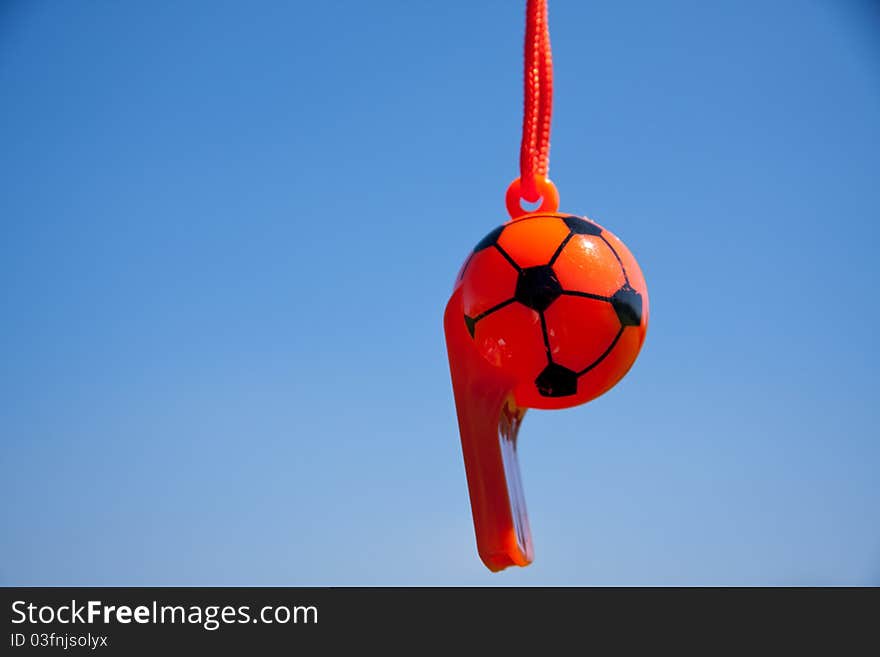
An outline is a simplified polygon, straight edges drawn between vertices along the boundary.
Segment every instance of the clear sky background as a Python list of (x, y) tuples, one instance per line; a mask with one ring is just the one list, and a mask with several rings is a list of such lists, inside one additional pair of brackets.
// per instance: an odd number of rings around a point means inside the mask
[(565, 211), (588, 215), (618, 234), (639, 258), (651, 293), (651, 324), (642, 354), (627, 378), (603, 398), (573, 410), (528, 413), (521, 435), (520, 456), (536, 551), (534, 565), (491, 575), (477, 559), (441, 322), (455, 274), (473, 244), (506, 217), (502, 195), (517, 171), (521, 109), (523, 2), (5, 2), (0, 15), (0, 583), (21, 585), (726, 584), (880, 584), (880, 450), (877, 334), (880, 197), (880, 13), (877, 3), (827, 0), (619, 2), (550, 1), (556, 85), (551, 168)]

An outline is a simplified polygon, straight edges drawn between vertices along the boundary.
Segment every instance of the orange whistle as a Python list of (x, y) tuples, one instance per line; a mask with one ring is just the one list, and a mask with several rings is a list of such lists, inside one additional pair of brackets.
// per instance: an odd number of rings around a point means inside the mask
[(462, 268), (444, 314), (444, 327), (478, 551), (483, 563), (494, 572), (512, 565), (525, 566), (533, 560), (533, 548), (517, 457), (518, 432), (527, 408), (558, 409), (585, 403), (612, 388), (630, 369), (643, 343), (648, 322), (648, 299), (645, 281), (635, 258), (617, 237), (591, 220), (576, 216), (540, 211), (515, 218), (495, 229), (479, 242)]

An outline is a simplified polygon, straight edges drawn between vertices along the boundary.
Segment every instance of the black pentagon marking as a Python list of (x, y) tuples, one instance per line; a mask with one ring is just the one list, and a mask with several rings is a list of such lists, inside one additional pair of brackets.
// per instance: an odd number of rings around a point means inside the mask
[(548, 265), (525, 268), (520, 272), (517, 282), (515, 294), (515, 299), (524, 305), (539, 312), (543, 311), (562, 294), (562, 288), (552, 268)]
[(497, 241), (506, 226), (502, 224), (494, 229), (481, 240), (477, 244), (472, 251), (475, 253), (495, 245)]
[(536, 379), (535, 383), (539, 393), (543, 396), (548, 397), (561, 397), (575, 394), (577, 391), (577, 384), (578, 376), (575, 372), (555, 363), (551, 363), (544, 369)]
[(571, 231), (575, 234), (599, 236), (602, 232), (602, 228), (590, 221), (580, 217), (574, 216), (568, 216), (563, 218), (564, 222)]
[(474, 338), (475, 334), (476, 319), (468, 316), (469, 315), (464, 315), (464, 321), (467, 329), (471, 337)]
[(626, 284), (611, 297), (611, 303), (623, 327), (630, 326), (638, 326), (641, 322), (643, 308), (641, 295), (627, 284)]

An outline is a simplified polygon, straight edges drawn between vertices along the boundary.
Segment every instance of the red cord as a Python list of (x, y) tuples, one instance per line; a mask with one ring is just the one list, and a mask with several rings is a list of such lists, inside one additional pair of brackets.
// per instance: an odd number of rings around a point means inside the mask
[(552, 106), (552, 62), (549, 32), (547, 0), (527, 0), (527, 14), (525, 40), (524, 111), (522, 140), (520, 158), (520, 183), (521, 195), (527, 202), (536, 202), (541, 196), (535, 178), (546, 179), (549, 167), (549, 148)]

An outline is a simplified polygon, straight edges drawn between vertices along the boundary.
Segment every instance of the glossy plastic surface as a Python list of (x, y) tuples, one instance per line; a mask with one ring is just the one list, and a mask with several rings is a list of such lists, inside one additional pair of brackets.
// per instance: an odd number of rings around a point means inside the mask
[(515, 379), (514, 399), (517, 406), (549, 409), (573, 406), (591, 400), (611, 388), (632, 366), (646, 335), (649, 309), (645, 280), (635, 258), (615, 235), (590, 220), (569, 215), (533, 213), (499, 226), (479, 242), (465, 264), (456, 285), (462, 289), (462, 320), (482, 358)]
[(588, 219), (563, 214), (533, 213), (499, 226), (478, 243), (460, 271), (443, 319), (479, 554), (491, 571), (514, 565), (526, 565), (532, 560), (532, 545), (516, 457), (517, 430), (527, 408), (563, 408), (587, 402), (612, 388), (630, 369), (645, 339), (649, 310), (646, 283), (635, 258), (616, 236)]

